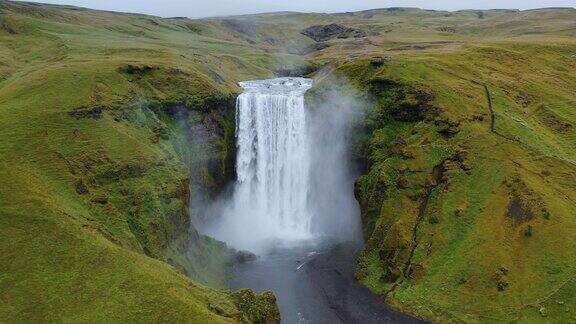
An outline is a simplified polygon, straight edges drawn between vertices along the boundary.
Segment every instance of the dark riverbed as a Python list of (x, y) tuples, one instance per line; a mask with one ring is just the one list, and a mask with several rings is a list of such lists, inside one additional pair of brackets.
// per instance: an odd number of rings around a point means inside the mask
[(234, 278), (231, 284), (233, 289), (250, 288), (259, 291), (271, 290), (277, 295), (283, 324), (311, 323), (422, 323), (410, 317), (393, 311), (384, 304), (381, 298), (355, 282), (353, 278), (354, 267), (358, 246), (351, 244), (332, 245), (309, 242), (291, 246), (278, 246), (261, 255), (256, 261), (235, 265), (234, 270)]

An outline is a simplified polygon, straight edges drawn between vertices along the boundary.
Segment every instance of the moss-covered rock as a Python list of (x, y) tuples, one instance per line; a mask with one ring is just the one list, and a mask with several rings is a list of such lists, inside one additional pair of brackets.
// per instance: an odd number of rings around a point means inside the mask
[(258, 294), (249, 289), (242, 289), (235, 292), (231, 295), (236, 305), (242, 313), (242, 321), (247, 323), (270, 324), (276, 324), (280, 323), (280, 314), (274, 294), (270, 292), (265, 292)]

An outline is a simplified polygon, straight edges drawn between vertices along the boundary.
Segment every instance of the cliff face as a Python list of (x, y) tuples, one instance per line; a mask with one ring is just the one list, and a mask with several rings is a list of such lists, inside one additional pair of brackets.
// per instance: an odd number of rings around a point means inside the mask
[[(234, 101), (229, 99), (207, 98), (214, 103), (201, 106), (190, 106), (187, 102), (159, 101), (140, 102), (134, 107), (112, 107), (101, 113), (108, 114), (118, 123), (123, 123), (129, 127), (139, 128), (147, 133), (145, 140), (163, 150), (157, 165), (148, 166), (140, 164), (136, 167), (131, 166), (116, 168), (112, 165), (105, 165), (102, 172), (95, 174), (85, 170), (76, 185), (82, 187), (80, 195), (94, 201), (90, 196), (92, 190), (102, 190), (106, 193), (97, 198), (102, 205), (112, 204), (126, 218), (129, 229), (139, 244), (142, 253), (168, 263), (183, 274), (201, 283), (216, 287), (225, 287), (228, 276), (228, 253), (224, 244), (199, 234), (191, 221), (203, 206), (207, 204), (214, 194), (223, 189), (232, 176), (233, 166), (230, 162), (233, 158), (233, 127)], [(146, 178), (157, 167), (161, 168), (154, 178)], [(166, 171), (173, 173), (166, 179)], [(79, 111), (73, 113), (78, 116)]]

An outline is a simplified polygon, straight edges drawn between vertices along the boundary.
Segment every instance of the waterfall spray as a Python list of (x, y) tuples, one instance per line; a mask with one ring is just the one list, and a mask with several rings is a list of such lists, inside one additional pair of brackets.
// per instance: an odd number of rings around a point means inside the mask
[(215, 221), (203, 231), (209, 235), (226, 242), (234, 248), (260, 253), (277, 244), (289, 245), (315, 241), (343, 242), (361, 239), (358, 208), (353, 193), (354, 176), (348, 163), (350, 126), (359, 109), (342, 91), (322, 97), (321, 102), (316, 101), (312, 110), (305, 106), (304, 94), (312, 87), (312, 80), (301, 78), (280, 78), (268, 80), (240, 82), (244, 92), (237, 98), (236, 115), (236, 132), (237, 150), (236, 169), (237, 177), (232, 195), (215, 203), (211, 211)]

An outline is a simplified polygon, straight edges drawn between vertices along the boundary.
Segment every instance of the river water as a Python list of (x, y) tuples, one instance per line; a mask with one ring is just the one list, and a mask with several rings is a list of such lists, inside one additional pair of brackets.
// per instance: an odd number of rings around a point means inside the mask
[(273, 291), (277, 297), (283, 323), (320, 323), (324, 324), (351, 323), (421, 323), (408, 316), (393, 311), (387, 307), (382, 299), (354, 281), (353, 275), (356, 254), (359, 248), (357, 244), (333, 244), (320, 241), (309, 241), (293, 246), (280, 245), (271, 249), (265, 254), (260, 256), (256, 261), (235, 265), (232, 289), (251, 288), (257, 291)]

